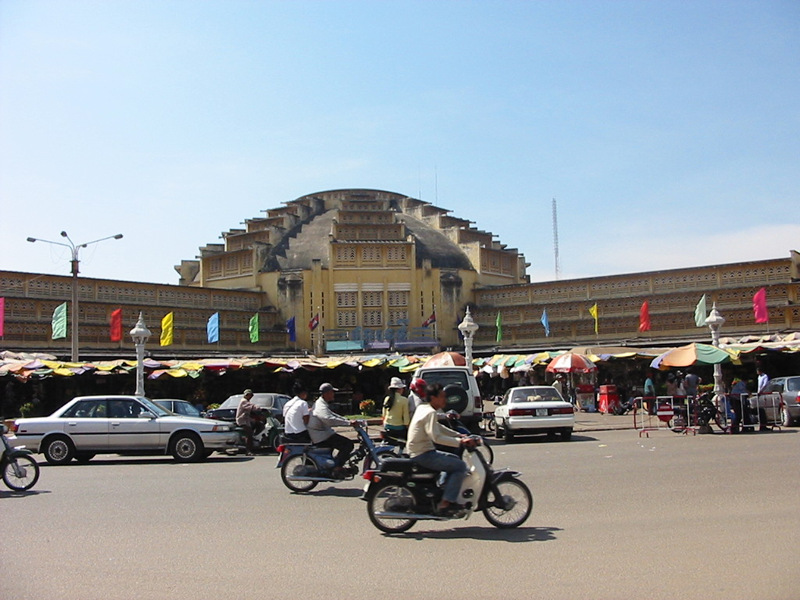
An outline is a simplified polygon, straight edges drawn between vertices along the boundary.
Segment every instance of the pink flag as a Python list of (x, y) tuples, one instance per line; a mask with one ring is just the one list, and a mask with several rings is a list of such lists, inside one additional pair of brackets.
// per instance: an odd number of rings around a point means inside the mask
[(766, 300), (766, 288), (762, 288), (756, 292), (753, 298), (753, 308), (755, 320), (756, 323), (768, 323), (769, 319)]
[(4, 323), (5, 303), (5, 298), (0, 296), (0, 337), (4, 337)]

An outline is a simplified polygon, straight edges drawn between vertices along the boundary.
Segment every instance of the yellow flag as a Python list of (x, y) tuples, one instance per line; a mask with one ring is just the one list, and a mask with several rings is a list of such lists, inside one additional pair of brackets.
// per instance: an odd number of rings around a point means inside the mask
[(590, 315), (594, 318), (595, 323), (594, 330), (595, 328), (595, 333), (598, 334), (598, 306), (596, 302), (589, 310)]
[(161, 320), (161, 325), (160, 346), (168, 346), (173, 344), (173, 333), (174, 313), (170, 312)]

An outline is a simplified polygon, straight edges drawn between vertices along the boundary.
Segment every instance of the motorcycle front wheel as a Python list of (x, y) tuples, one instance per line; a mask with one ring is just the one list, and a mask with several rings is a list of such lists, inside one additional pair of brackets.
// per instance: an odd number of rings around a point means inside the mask
[(17, 491), (25, 491), (33, 487), (39, 478), (39, 466), (33, 458), (27, 455), (22, 455), (4, 461), (2, 476), (4, 483), (11, 489)]
[[(416, 504), (413, 493), (407, 486), (390, 483), (380, 485), (369, 498), (367, 508), (369, 517), (374, 526), (385, 533), (401, 533), (407, 531), (416, 523), (416, 519), (402, 518), (401, 513), (414, 513), (416, 509)], [(389, 515), (394, 515), (390, 519)]]
[(533, 509), (533, 500), (531, 492), (523, 482), (515, 479), (498, 482), (495, 487), (499, 494), (490, 490), (486, 505), (483, 509), (484, 516), (495, 527), (504, 529), (517, 527), (526, 521)]
[(288, 479), (289, 477), (296, 476), (313, 475), (317, 474), (316, 466), (312, 460), (306, 456), (299, 454), (288, 458), (284, 463), (281, 469), (281, 477), (285, 486), (291, 490), (300, 493), (308, 492), (317, 486), (318, 481), (300, 481)]

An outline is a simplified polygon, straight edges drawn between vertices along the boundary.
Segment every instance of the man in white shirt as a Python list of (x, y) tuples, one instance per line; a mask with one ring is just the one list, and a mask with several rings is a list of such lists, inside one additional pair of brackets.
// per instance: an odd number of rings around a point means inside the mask
[(445, 407), (448, 399), (439, 383), (427, 386), (425, 400), (415, 411), (408, 430), (407, 451), (413, 461), (429, 469), (447, 472), (447, 477), (443, 489), (443, 496), (436, 513), (448, 517), (457, 516), (463, 508), (457, 502), (462, 482), (467, 474), (467, 464), (455, 455), (436, 450), (435, 444), (457, 447), (472, 444), (469, 437), (447, 428), (438, 422), (437, 412)]
[(308, 392), (304, 385), (299, 382), (295, 382), (293, 389), (294, 397), (284, 406), (283, 413), (285, 424), (284, 436), (287, 441), (299, 443), (310, 443), (311, 441), (307, 428), (311, 412), (307, 400)]
[(770, 379), (768, 375), (764, 371), (761, 367), (758, 367), (757, 370), (758, 377), (757, 382), (757, 394), (763, 394), (767, 393), (767, 387), (769, 383)]

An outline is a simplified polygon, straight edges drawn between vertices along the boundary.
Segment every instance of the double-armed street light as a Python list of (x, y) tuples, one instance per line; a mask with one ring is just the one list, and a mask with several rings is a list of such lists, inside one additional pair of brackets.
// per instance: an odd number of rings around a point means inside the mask
[(66, 231), (62, 231), (60, 235), (67, 240), (68, 243), (52, 241), (28, 236), (27, 241), (32, 243), (37, 241), (68, 248), (71, 252), (72, 291), (71, 310), (72, 315), (71, 324), (71, 362), (79, 362), (78, 290), (77, 280), (79, 271), (79, 252), (81, 248), (85, 248), (90, 245), (111, 239), (121, 239), (123, 235), (119, 234), (76, 245), (70, 238)]

